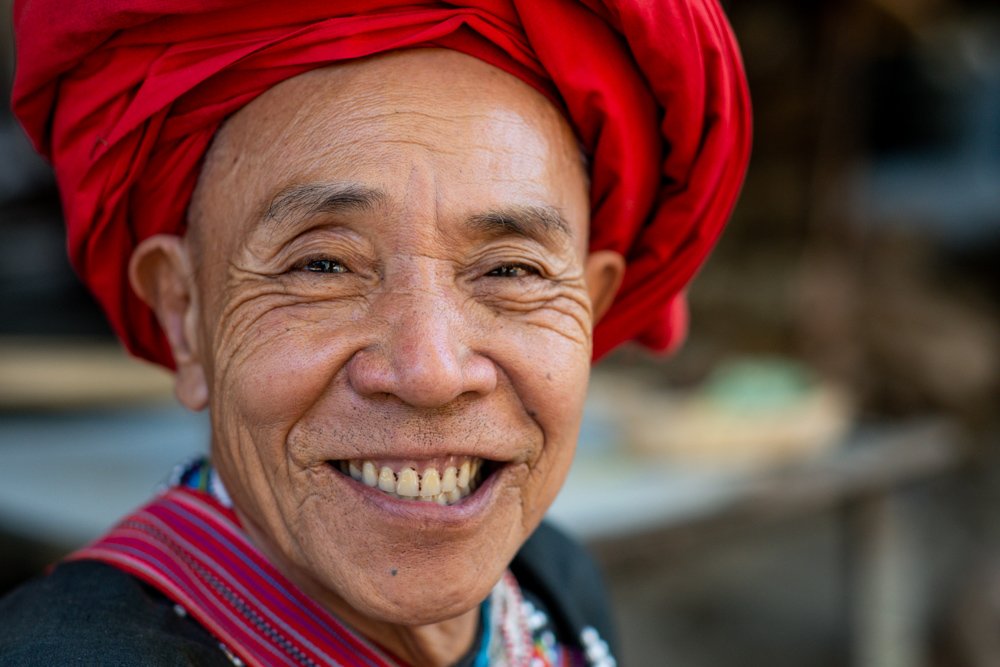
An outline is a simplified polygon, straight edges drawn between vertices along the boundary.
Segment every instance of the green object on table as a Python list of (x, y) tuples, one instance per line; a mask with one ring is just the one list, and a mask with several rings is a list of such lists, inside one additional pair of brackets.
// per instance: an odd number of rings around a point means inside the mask
[(810, 372), (800, 364), (792, 360), (776, 358), (762, 358), (732, 362), (722, 365), (711, 374), (703, 389), (706, 398), (724, 409), (742, 412), (756, 412), (786, 409), (801, 401), (809, 392), (813, 385)]

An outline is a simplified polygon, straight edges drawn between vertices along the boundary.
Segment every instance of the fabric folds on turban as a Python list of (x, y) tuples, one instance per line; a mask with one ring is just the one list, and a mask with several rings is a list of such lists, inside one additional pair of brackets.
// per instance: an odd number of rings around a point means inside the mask
[(592, 249), (614, 249), (628, 259), (624, 285), (595, 333), (595, 358), (630, 338), (662, 351), (676, 345), (686, 333), (683, 291), (717, 239), (737, 197), (749, 158), (750, 108), (740, 56), (724, 14), (714, 0), (462, 0), (455, 2), (388, 0), (249, 2), (242, 0), (93, 0), (68, 7), (59, 0), (16, 0), (14, 14), (18, 61), (12, 105), (35, 145), (54, 164), (67, 222), (69, 252), (74, 266), (105, 309), (114, 328), (134, 354), (171, 366), (170, 350), (154, 316), (127, 284), (127, 262), (138, 241), (158, 233), (182, 233), (201, 162), (217, 128), (228, 116), (277, 83), (311, 69), (390, 50), (419, 47), (447, 47), (481, 59), (524, 80), (558, 104), (575, 129), (591, 163)]

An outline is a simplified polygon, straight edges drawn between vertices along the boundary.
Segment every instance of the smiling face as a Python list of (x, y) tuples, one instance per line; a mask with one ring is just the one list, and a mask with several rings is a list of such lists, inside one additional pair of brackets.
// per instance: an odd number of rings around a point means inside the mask
[(610, 301), (623, 269), (617, 254), (586, 254), (589, 206), (586, 180), (575, 138), (556, 109), (536, 91), (505, 73), (458, 53), (422, 49), (306, 73), (271, 89), (225, 123), (210, 150), (191, 207), (191, 226), (185, 241), (150, 240), (133, 259), (133, 281), (161, 318), (178, 362), (178, 396), (191, 407), (210, 406), (213, 432), (212, 458), (252, 538), (301, 587), (356, 625), (382, 622), (411, 626), (438, 622), (467, 613), (483, 600), (555, 497), (573, 457), (589, 370), (594, 310)]

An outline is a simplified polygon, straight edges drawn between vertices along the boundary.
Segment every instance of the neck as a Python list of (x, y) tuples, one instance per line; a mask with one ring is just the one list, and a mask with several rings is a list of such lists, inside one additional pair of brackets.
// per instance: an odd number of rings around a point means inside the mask
[(346, 604), (338, 597), (327, 594), (313, 592), (307, 585), (302, 589), (359, 633), (372, 640), (412, 667), (446, 667), (454, 664), (471, 649), (476, 638), (480, 609), (479, 605), (459, 616), (434, 623), (410, 626), (382, 621), (364, 616)]
[(476, 629), (478, 624), (479, 608), (477, 607), (462, 616), (438, 623), (427, 625), (411, 627), (387, 624), (379, 630), (383, 636), (377, 637), (373, 634), (365, 634), (390, 650), (398, 657), (415, 667), (446, 667), (454, 664), (471, 649), (476, 636)]
[(316, 580), (288, 563), (275, 551), (253, 522), (234, 507), (242, 525), (251, 542), (290, 580), (304, 592), (353, 629), (376, 643), (413, 667), (446, 667), (454, 664), (471, 649), (476, 636), (480, 613), (479, 605), (458, 616), (433, 623), (418, 625), (407, 625), (389, 622), (367, 616), (356, 610), (340, 596), (319, 584)]

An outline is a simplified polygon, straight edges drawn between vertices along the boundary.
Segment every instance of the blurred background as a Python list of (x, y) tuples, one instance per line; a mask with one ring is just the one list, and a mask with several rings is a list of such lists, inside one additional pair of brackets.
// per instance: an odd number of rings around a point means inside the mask
[[(742, 44), (756, 110), (755, 152), (741, 202), (723, 241), (691, 290), (692, 328), (688, 345), (671, 360), (624, 348), (596, 368), (576, 465), (550, 516), (589, 543), (605, 570), (617, 610), (625, 664), (694, 667), (983, 667), (1000, 665), (1000, 125), (1000, 7), (995, 0), (732, 0), (724, 3)], [(0, 593), (98, 534), (124, 512), (146, 499), (176, 463), (207, 449), (206, 420), (175, 407), (165, 372), (126, 358), (66, 262), (60, 208), (50, 170), (32, 151), (8, 109), (13, 62), (9, 0), (0, 2)]]

